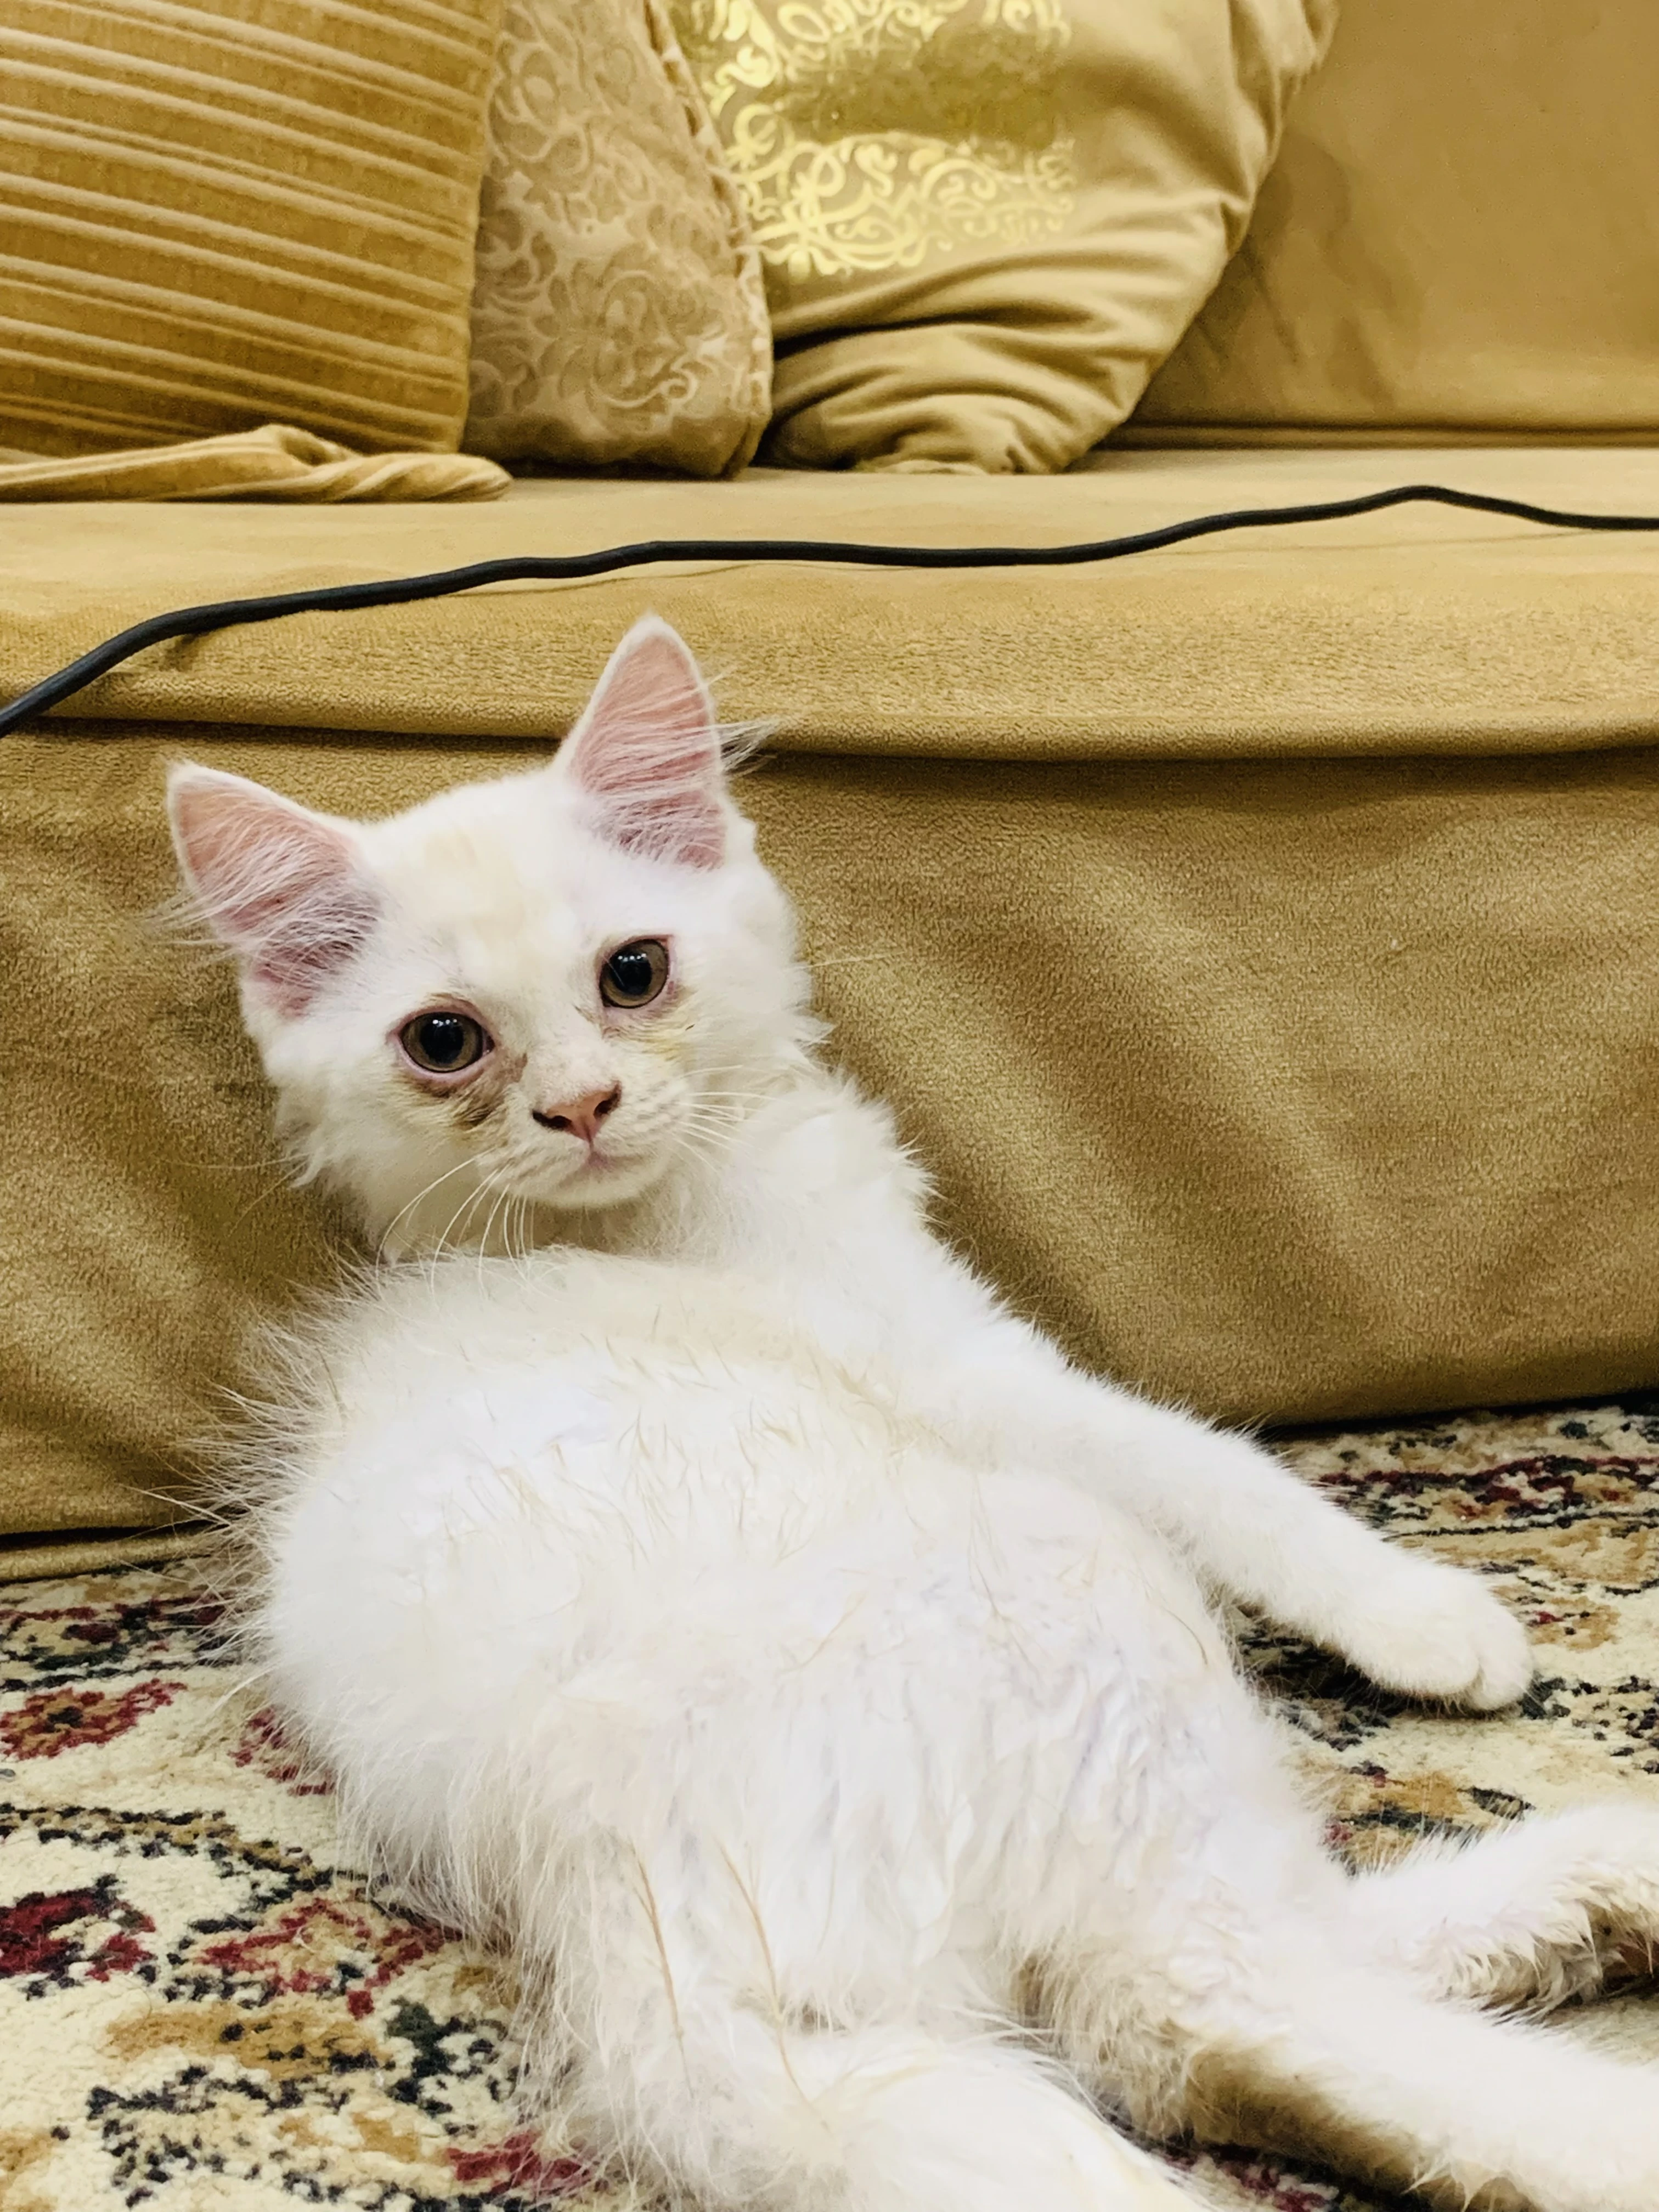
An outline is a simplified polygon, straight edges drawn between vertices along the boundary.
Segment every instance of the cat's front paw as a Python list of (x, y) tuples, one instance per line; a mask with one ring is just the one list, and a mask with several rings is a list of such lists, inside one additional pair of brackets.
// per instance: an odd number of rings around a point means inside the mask
[(1343, 1623), (1340, 1647), (1345, 1656), (1378, 1685), (1412, 1696), (1489, 1711), (1514, 1703), (1531, 1682), (1535, 1665), (1523, 1627), (1477, 1579), (1461, 1570), (1424, 1560), (1401, 1560), (1398, 1571), (1382, 1577)]

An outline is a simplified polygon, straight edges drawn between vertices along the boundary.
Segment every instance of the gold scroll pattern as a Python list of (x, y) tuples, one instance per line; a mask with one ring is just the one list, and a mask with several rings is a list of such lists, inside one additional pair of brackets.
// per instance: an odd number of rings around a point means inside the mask
[(914, 268), (939, 252), (1015, 249), (1061, 228), (1073, 209), (1075, 146), (1061, 119), (1057, 83), (1070, 29), (1057, 0), (672, 0), (674, 27), (721, 135), (728, 161), (746, 198), (759, 251), (769, 270), (793, 283)]

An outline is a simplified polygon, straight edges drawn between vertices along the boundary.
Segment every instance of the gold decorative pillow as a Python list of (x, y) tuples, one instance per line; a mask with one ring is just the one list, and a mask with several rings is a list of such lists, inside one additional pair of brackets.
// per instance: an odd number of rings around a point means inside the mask
[(472, 324), (471, 408), (465, 434), (468, 449), (496, 457), (595, 466), (650, 465), (716, 476), (749, 460), (769, 414), (771, 340), (759, 266), (743, 205), (659, 0), (507, 0), (490, 114), (490, 149), (482, 193)]
[(764, 265), (777, 354), (769, 457), (798, 465), (1036, 471), (1065, 467), (1125, 416), (1222, 272), (1277, 146), (1288, 98), (1317, 61), (1334, 21), (1335, 0), (672, 0), (674, 21), (745, 197)]
[(141, 0), (5, 0), (0, 36), (0, 446), (48, 455), (91, 453), (285, 422), (366, 449), (454, 450), (465, 413), (469, 295), (490, 71), (501, 0), (210, 0), (163, 7)]
[(1348, 11), (1321, 78), (1297, 110), (1243, 248), (1187, 339), (1152, 386), (1130, 433), (1139, 441), (1467, 442), (1492, 437), (1654, 442), (1659, 430), (1659, 6), (1644, 0), (1389, 0)]

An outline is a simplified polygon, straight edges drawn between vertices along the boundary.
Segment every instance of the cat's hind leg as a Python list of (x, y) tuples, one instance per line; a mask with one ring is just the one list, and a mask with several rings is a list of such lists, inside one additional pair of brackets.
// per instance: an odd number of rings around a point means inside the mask
[(1358, 1877), (1353, 1892), (1354, 1910), (1372, 1937), (1378, 1958), (1397, 1963), (1425, 1989), (1482, 2003), (1547, 2008), (1600, 1989), (1612, 1967), (1626, 1975), (1651, 1970), (1659, 1960), (1659, 1807), (1606, 1804), (1527, 1819), (1463, 1843), (1429, 1843), (1395, 1866)]
[(560, 2095), (578, 2140), (609, 2163), (678, 2201), (766, 2212), (1178, 2212), (1193, 2202), (1173, 2177), (1105, 2123), (1030, 2049), (983, 2031), (953, 2036), (915, 2021), (838, 2025), (789, 2009), (771, 1960), (745, 1978), (740, 1962), (756, 1955), (756, 1929), (719, 1931), (687, 1888), (688, 1844), (653, 1869), (620, 1844), (592, 1850), (566, 1883), (548, 2001), (556, 2017), (556, 2048), (575, 2055)]
[(1332, 1960), (1321, 1942), (1304, 1943), (1267, 1966), (1260, 1952), (1250, 1966), (1218, 1949), (1202, 1980), (1188, 1958), (1183, 1981), (1127, 2005), (1120, 1976), (1103, 1972), (1097, 1999), (1087, 1969), (1065, 1975), (1053, 2011), (1065, 2056), (1146, 2131), (1249, 2145), (1308, 2158), (1394, 2190), (1415, 2190), (1456, 2212), (1474, 2205), (1509, 2212), (1653, 2212), (1659, 2204), (1659, 2070), (1607, 2058), (1527, 2020), (1492, 2016), (1421, 1992), (1404, 1972)]

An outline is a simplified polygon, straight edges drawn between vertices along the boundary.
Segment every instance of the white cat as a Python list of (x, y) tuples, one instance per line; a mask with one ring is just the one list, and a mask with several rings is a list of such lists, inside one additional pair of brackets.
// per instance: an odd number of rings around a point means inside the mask
[(386, 1258), (294, 1344), (290, 1401), (267, 1442), (251, 1631), (277, 1707), (331, 1770), (356, 1832), (433, 1910), (512, 1952), (529, 1991), (531, 2085), (553, 2083), (592, 2148), (678, 2197), (780, 2212), (1104, 2212), (1188, 2201), (1186, 2189), (1109, 2124), (1304, 2150), (1443, 2201), (1602, 2212), (1659, 2208), (1659, 2078), (1475, 2007), (1548, 2001), (1595, 1986), (1615, 1938), (1659, 1940), (1659, 1810), (1587, 1809), (1355, 1878), (1328, 1856), (1270, 1721), (1238, 1676), (1206, 1593), (1231, 1593), (1397, 1690), (1486, 1710), (1516, 1698), (1531, 1671), (1522, 1630), (1475, 1580), (1385, 1545), (1253, 1445), (1080, 1374), (928, 1233), (925, 1184), (879, 1109), (819, 1066), (788, 907), (727, 794), (708, 691), (675, 633), (649, 618), (628, 635), (556, 762), (364, 825), (313, 814), (244, 780), (186, 765), (171, 781), (174, 834), (190, 890), (240, 961), (243, 1003), (301, 1170), (347, 1193)]

